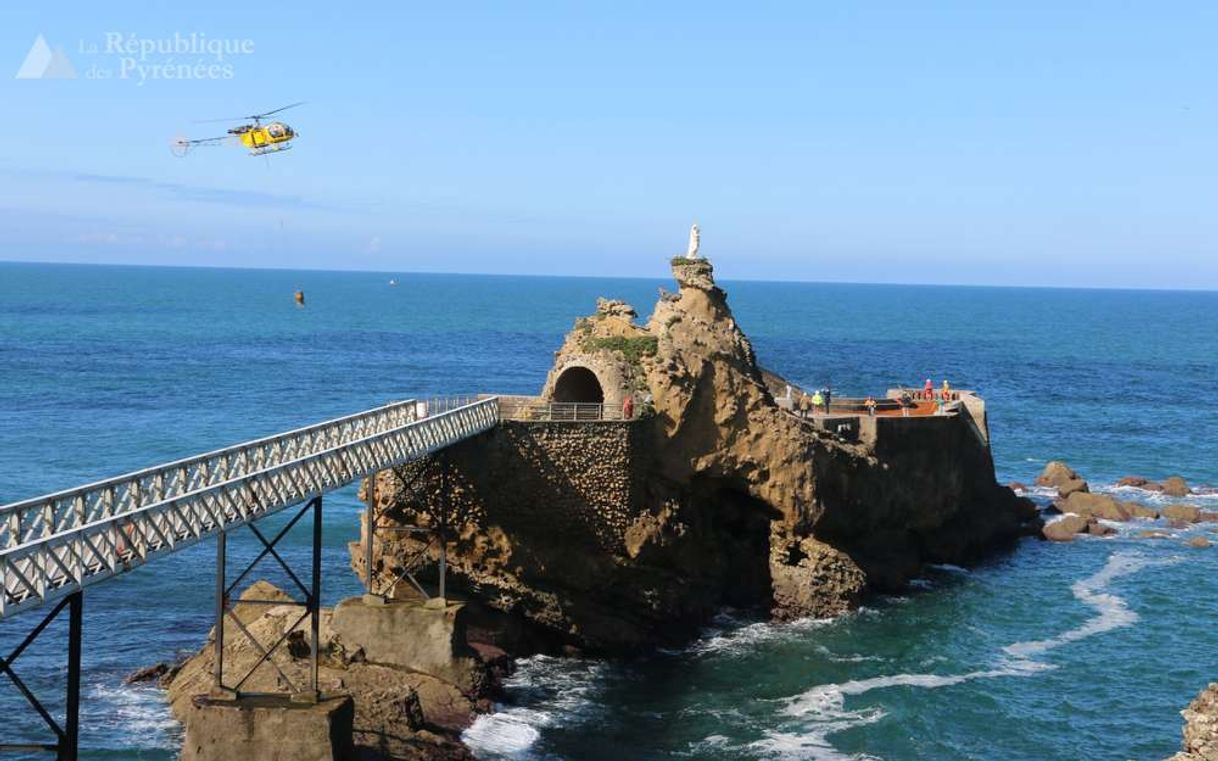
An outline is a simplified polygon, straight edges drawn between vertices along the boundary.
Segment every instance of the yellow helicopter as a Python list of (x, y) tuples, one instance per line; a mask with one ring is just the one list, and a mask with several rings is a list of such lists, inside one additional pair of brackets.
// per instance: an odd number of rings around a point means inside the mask
[(229, 119), (209, 120), (203, 123), (233, 121), (249, 119), (253, 121), (230, 129), (225, 136), (199, 139), (175, 138), (171, 143), (171, 151), (179, 157), (184, 156), (195, 147), (203, 145), (215, 145), (236, 140), (247, 149), (250, 155), (257, 156), (288, 150), (297, 133), (285, 123), (276, 120), (263, 125), (262, 120), (273, 115), (294, 107), (301, 106), (303, 101), (260, 114)]

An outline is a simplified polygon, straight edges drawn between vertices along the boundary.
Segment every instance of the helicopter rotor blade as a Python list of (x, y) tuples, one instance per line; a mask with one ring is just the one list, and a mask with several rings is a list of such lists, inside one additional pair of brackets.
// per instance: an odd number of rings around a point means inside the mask
[(228, 118), (200, 120), (196, 120), (192, 122), (197, 124), (216, 123), (231, 122), (251, 120), (259, 120), (286, 110), (306, 104), (302, 101), (278, 108), (264, 113), (252, 115), (246, 115)]
[(247, 118), (260, 119), (304, 104), (306, 102), (297, 102), (277, 109), (253, 116)]
[(238, 117), (202, 120), (195, 120), (190, 123), (198, 124), (231, 122), (244, 121), (253, 118), (248, 116), (239, 116)]

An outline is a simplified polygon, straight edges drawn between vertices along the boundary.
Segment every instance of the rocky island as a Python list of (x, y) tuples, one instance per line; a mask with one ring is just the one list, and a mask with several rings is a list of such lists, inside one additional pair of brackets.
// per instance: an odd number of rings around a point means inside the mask
[[(892, 390), (878, 411), (845, 405), (810, 416), (799, 409), (800, 389), (761, 367), (707, 261), (693, 255), (672, 260), (678, 292), (663, 292), (649, 319), (641, 323), (631, 305), (604, 299), (565, 336), (539, 397), (499, 397), (501, 424), (482, 435), (364, 482), (363, 540), (351, 546), (352, 566), (362, 576), (369, 556), (377, 578), (447, 583), (445, 595), (428, 599), (420, 584), (394, 583), (376, 600), (348, 600), (326, 614), (321, 657), (328, 693), (347, 697), (326, 710), (330, 734), (349, 734), (324, 757), (423, 758), (460, 756), (457, 734), (487, 702), (512, 656), (538, 652), (622, 653), (689, 639), (723, 606), (756, 610), (775, 619), (834, 616), (855, 608), (868, 592), (898, 590), (927, 563), (970, 563), (1041, 528), (1036, 506), (996, 482), (983, 401), (960, 392), (934, 414), (909, 414), (906, 393)], [(184, 759), (206, 758), (224, 731), (190, 716), (205, 709), (193, 695), (206, 691), (212, 651), (206, 647), (168, 681), (175, 712), (188, 725)], [(287, 657), (304, 663), (310, 645), (275, 608), (250, 608), (244, 624), (296, 640)], [(235, 651), (232, 657), (254, 664), (258, 653)]]

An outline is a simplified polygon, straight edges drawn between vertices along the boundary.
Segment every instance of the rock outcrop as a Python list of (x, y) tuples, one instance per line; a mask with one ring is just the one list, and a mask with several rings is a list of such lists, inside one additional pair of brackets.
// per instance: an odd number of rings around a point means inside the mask
[[(851, 609), (867, 591), (898, 588), (927, 562), (966, 563), (1014, 540), (1038, 520), (1035, 506), (996, 482), (983, 420), (964, 413), (917, 419), (888, 418), (873, 441), (859, 444), (820, 429), (777, 405), (763, 373), (705, 259), (673, 261), (679, 292), (662, 296), (646, 325), (637, 325), (629, 305), (601, 300), (596, 315), (580, 319), (559, 350), (543, 395), (565, 402), (582, 390), (612, 409), (630, 397), (641, 418), (627, 423), (566, 424), (508, 423), (442, 454), (443, 469), (424, 464), (377, 476), (380, 513), (388, 523), (435, 526), (448, 509), (450, 584), (489, 612), (486, 626), (507, 638), (522, 627), (547, 632), (552, 644), (614, 651), (688, 637), (723, 605), (764, 608), (775, 618), (833, 615)], [(395, 571), (418, 546), (402, 533), (375, 545), (377, 564)], [(561, 436), (573, 439), (565, 448), (554, 445)], [(358, 571), (362, 552), (352, 556)]]
[(1065, 498), (1076, 492), (1089, 492), (1089, 486), (1087, 482), (1065, 463), (1060, 461), (1050, 461), (1034, 482), (1039, 486), (1043, 486), (1057, 489), (1059, 497)]
[(1173, 476), (1166, 479), (1162, 482), (1162, 490), (1164, 494), (1174, 497), (1184, 497), (1192, 494), (1192, 490), (1184, 479), (1178, 476)]
[(1092, 523), (1088, 518), (1078, 515), (1068, 514), (1057, 520), (1047, 523), (1042, 530), (1043, 536), (1050, 541), (1071, 541), (1078, 534), (1085, 532)]
[(1218, 684), (1211, 682), (1181, 713), (1185, 720), (1183, 735), (1182, 751), (1171, 757), (1168, 761), (1215, 761), (1218, 757)]
[[(493, 684), (489, 678), (480, 680), (473, 690), (426, 673), (376, 662), (366, 655), (363, 648), (344, 641), (331, 624), (334, 612), (324, 608), (321, 615), (319, 659), (319, 686), (324, 696), (350, 696), (354, 709), (352, 739), (361, 760), (376, 761), (473, 758), (459, 740), (459, 733), (471, 722), (476, 711), (490, 706), (484, 701)], [(248, 692), (282, 693), (285, 689), (277, 668), (297, 686), (307, 685), (311, 651), (307, 620), (297, 623), (302, 609), (296, 606), (269, 606), (237, 602), (232, 613), (265, 648), (286, 635), (286, 646), (272, 653), (274, 666), (264, 663), (256, 668), (241, 689)], [(192, 712), (200, 709), (199, 697), (208, 695), (213, 684), (214, 630), (203, 648), (163, 678), (174, 717), (187, 726), (187, 738), (182, 757), (194, 758), (191, 740)], [(262, 653), (236, 625), (226, 620), (224, 669), (231, 684), (257, 664)], [(285, 593), (262, 580), (243, 592), (241, 600), (290, 600)]]

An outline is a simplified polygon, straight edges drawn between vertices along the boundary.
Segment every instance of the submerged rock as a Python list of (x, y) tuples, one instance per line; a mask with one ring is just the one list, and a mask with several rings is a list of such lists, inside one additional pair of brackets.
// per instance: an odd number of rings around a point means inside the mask
[(1134, 535), (1139, 538), (1156, 539), (1162, 539), (1171, 538), (1172, 535), (1168, 532), (1161, 530), (1148, 529), (1137, 532), (1138, 533)]
[(1118, 533), (1116, 529), (1110, 526), (1105, 525), (1097, 521), (1088, 524), (1087, 529), (1087, 534), (1094, 536), (1110, 536)]
[(1193, 536), (1184, 543), (1189, 547), (1198, 548), (1207, 548), (1212, 546), (1212, 542), (1204, 536)]

